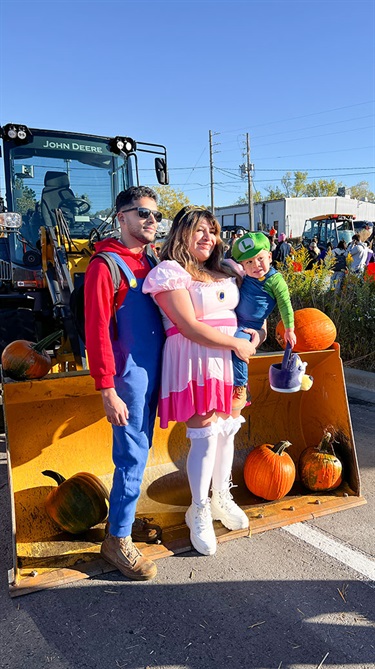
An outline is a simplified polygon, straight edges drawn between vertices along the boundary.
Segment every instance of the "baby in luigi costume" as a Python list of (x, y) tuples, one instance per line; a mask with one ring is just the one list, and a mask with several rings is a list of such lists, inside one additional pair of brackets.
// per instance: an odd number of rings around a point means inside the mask
[[(269, 239), (261, 232), (250, 232), (237, 239), (232, 248), (232, 257), (241, 267), (237, 265), (235, 269), (244, 277), (240, 290), (240, 300), (236, 310), (238, 328), (235, 336), (250, 339), (251, 335), (243, 331), (248, 328), (260, 330), (265, 320), (277, 304), (285, 329), (284, 339), (293, 348), (296, 342), (296, 337), (294, 331), (294, 315), (287, 284), (281, 274), (271, 266), (272, 257)], [(234, 411), (240, 410), (245, 406), (248, 376), (247, 365), (233, 353), (234, 385), (232, 406)]]

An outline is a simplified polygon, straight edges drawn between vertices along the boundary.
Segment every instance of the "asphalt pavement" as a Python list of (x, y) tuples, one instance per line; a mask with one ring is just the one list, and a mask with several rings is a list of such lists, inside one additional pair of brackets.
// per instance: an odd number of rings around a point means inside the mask
[(4, 442), (0, 448), (0, 514), (2, 531), (0, 535), (0, 598), (1, 669), (126, 669), (228, 669), (374, 669), (375, 663), (375, 559), (375, 460), (374, 453), (375, 375), (350, 380), (345, 372), (351, 414), (362, 481), (362, 493), (367, 501), (365, 505), (306, 522), (221, 544), (213, 557), (200, 556), (194, 551), (158, 561), (158, 576), (149, 583), (129, 582), (117, 572), (13, 599), (8, 596), (7, 569), (11, 563), (9, 500)]

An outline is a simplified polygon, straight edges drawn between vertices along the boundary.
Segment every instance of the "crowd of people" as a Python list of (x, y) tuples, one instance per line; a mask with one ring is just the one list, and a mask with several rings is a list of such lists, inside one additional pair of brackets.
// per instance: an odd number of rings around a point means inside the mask
[[(354, 274), (362, 275), (368, 265), (375, 262), (375, 255), (373, 249), (373, 241), (362, 240), (360, 233), (354, 233), (349, 244), (344, 240), (340, 240), (337, 246), (333, 247), (331, 242), (328, 242), (326, 246), (320, 245), (318, 238), (314, 237), (308, 244), (306, 248), (308, 255), (307, 263), (304, 269), (309, 270), (316, 266), (321, 265), (326, 257), (331, 258), (334, 262), (332, 269), (334, 275), (332, 280), (337, 280), (339, 273), (341, 278), (343, 273), (348, 271)], [(296, 250), (301, 246), (301, 240), (295, 249), (291, 242), (287, 240), (286, 235), (282, 232), (277, 238), (271, 229), (268, 236), (270, 243), (272, 254), (272, 262), (277, 268), (277, 263), (285, 263), (287, 257), (294, 255)]]
[[(185, 516), (193, 548), (205, 555), (215, 554), (217, 547), (213, 521), (218, 519), (228, 530), (245, 529), (250, 525), (247, 516), (233, 498), (231, 477), (235, 436), (244, 420), (240, 414), (247, 401), (247, 365), (266, 336), (266, 319), (277, 304), (285, 327), (285, 341), (295, 346), (294, 316), (286, 283), (278, 269), (294, 251), (285, 234), (246, 233), (240, 236), (234, 233), (227, 249), (221, 239), (219, 223), (210, 211), (202, 207), (188, 206), (179, 211), (163, 244), (155, 255), (153, 244), (161, 214), (157, 208), (157, 195), (151, 188), (139, 186), (121, 192), (116, 199), (117, 218), (120, 226), (120, 238), (98, 242), (85, 276), (85, 330), (90, 372), (102, 397), (105, 414), (112, 427), (114, 474), (110, 498), (109, 513), (101, 555), (132, 580), (150, 580), (158, 573), (155, 563), (142, 555), (134, 541), (154, 542), (161, 537), (161, 528), (135, 516), (157, 412), (162, 430), (172, 421), (184, 422), (190, 446), (185, 468), (192, 499)], [(351, 254), (354, 271), (359, 271), (369, 254), (355, 235), (348, 250), (342, 245), (331, 251), (339, 263), (341, 255)], [(115, 292), (106, 254), (118, 264), (122, 278), (119, 289)], [(318, 248), (311, 243), (311, 262), (319, 262)]]

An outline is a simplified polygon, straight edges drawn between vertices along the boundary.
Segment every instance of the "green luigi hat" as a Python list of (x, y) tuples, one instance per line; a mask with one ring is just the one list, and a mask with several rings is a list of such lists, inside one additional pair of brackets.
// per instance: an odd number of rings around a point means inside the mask
[(244, 235), (233, 244), (232, 251), (232, 258), (238, 262), (244, 261), (252, 258), (259, 254), (263, 250), (270, 252), (270, 243), (266, 235), (261, 232), (254, 232), (256, 233), (249, 232)]

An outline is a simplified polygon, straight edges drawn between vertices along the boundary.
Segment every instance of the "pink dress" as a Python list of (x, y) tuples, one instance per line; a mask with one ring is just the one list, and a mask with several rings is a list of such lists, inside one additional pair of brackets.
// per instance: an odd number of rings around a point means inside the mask
[[(166, 428), (169, 421), (185, 422), (195, 414), (204, 415), (213, 410), (230, 414), (232, 406), (233, 371), (232, 366), (231, 351), (203, 346), (184, 337), (162, 311), (163, 322), (167, 337), (163, 353), (162, 377), (159, 404), (160, 427)], [(192, 301), (197, 319), (216, 328), (221, 332), (233, 336), (236, 330), (237, 323), (234, 310), (239, 300), (239, 293), (235, 279), (230, 277), (210, 283), (196, 281), (175, 261), (163, 261), (150, 271), (143, 283), (143, 291), (154, 296), (161, 292), (182, 289), (188, 290)]]

